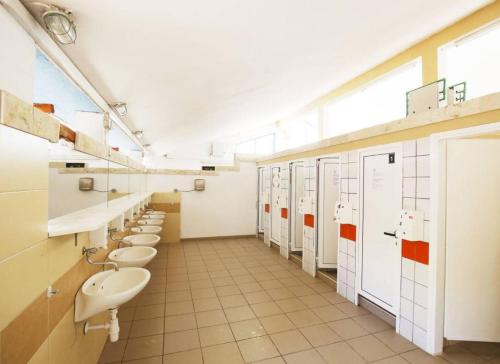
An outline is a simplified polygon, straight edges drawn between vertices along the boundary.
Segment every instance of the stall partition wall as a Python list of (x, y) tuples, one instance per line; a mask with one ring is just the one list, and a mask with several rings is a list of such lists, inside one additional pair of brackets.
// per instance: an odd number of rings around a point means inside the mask
[(395, 232), (397, 228), (402, 207), (402, 145), (397, 144), (373, 148), (361, 151), (359, 160), (360, 166), (360, 217), (358, 246), (357, 287), (357, 293), (373, 302), (395, 316), (399, 313), (400, 296), (401, 254), (401, 240), (396, 237)]
[(258, 190), (258, 198), (257, 207), (258, 211), (257, 216), (257, 232), (259, 233), (263, 233), (264, 231), (264, 204), (265, 206), (264, 199), (264, 172), (265, 168), (264, 167), (260, 167), (259, 166), (257, 175), (258, 181), (257, 180)]
[(500, 290), (498, 281), (500, 272), (500, 139), (460, 139), (447, 141), (446, 150), (446, 228), (445, 303), (444, 337), (450, 340), (481, 341), (500, 342)]
[(340, 165), (338, 156), (334, 157), (329, 157), (318, 159), (318, 199), (317, 230), (317, 264), (319, 269), (337, 269), (338, 242), (339, 226), (334, 220), (335, 204), (340, 199)]
[(295, 161), (290, 163), (290, 209), (289, 213), (290, 229), (290, 251), (295, 252), (302, 251), (303, 241), (304, 216), (299, 211), (299, 202), (303, 196), (304, 192), (304, 161)]
[(357, 303), (355, 292), (356, 288), (356, 232), (358, 221), (358, 151), (349, 151), (340, 154), (341, 179), (340, 183), (341, 201), (350, 203), (353, 208), (353, 224), (343, 224), (340, 226), (339, 233), (337, 267), (337, 292), (352, 302)]
[(316, 233), (315, 229), (316, 223), (317, 201), (316, 202), (317, 194), (317, 174), (316, 159), (312, 158), (304, 161), (304, 198), (311, 200), (311, 210), (307, 213), (303, 215), (304, 222), (303, 235), (303, 245), (302, 266), (303, 270), (313, 276), (316, 276)]
[(271, 217), (270, 224), (271, 222), (270, 231), (270, 238), (272, 242), (278, 245), (280, 244), (281, 228), (281, 209), (280, 205), (281, 191), (281, 182), (280, 178), (281, 166), (274, 165), (270, 167), (271, 184), (270, 193), (270, 199), (271, 207), (270, 213)]
[(423, 241), (415, 242), (402, 241), (401, 262), (401, 293), (399, 327), (399, 333), (406, 338), (422, 348), (427, 348), (427, 336), (428, 324), (427, 320), (428, 296), (429, 247), (430, 213), (430, 193), (429, 189), (430, 175), (430, 165), (429, 137), (403, 142), (403, 198), (402, 203), (403, 209), (422, 211), (424, 215), (424, 233)]
[(284, 258), (288, 259), (290, 250), (289, 237), (289, 220), (290, 200), (289, 196), (290, 186), (290, 172), (288, 163), (283, 163), (281, 167), (280, 174), (280, 187), (281, 191), (280, 202), (281, 231), (280, 238), (280, 253)]
[(270, 167), (266, 165), (263, 169), (263, 194), (264, 198), (263, 199), (264, 208), (263, 219), (264, 241), (264, 245), (270, 246), (271, 244), (271, 201), (270, 197), (271, 191), (271, 184)]

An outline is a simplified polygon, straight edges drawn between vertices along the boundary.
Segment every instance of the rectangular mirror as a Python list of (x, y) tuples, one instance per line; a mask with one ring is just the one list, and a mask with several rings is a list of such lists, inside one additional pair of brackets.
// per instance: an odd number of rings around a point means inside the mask
[(93, 206), (100, 204), (107, 203), (108, 199), (108, 161), (89, 155), (74, 150), (72, 144), (62, 140), (57, 144), (51, 144), (49, 158), (49, 219), (51, 219)]

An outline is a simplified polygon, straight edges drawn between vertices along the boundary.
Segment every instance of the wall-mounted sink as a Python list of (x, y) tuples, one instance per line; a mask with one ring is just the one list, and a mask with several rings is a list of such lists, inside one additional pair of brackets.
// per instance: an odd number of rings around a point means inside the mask
[(146, 214), (153, 215), (164, 215), (167, 213), (163, 211), (147, 210), (146, 210)]
[(132, 246), (113, 250), (109, 255), (108, 258), (111, 261), (117, 263), (120, 268), (125, 267), (143, 267), (149, 263), (157, 254), (157, 250), (151, 247), (145, 246)]
[(78, 292), (75, 301), (75, 322), (83, 321), (103, 311), (115, 309), (135, 297), (146, 285), (149, 282), (151, 275), (149, 271), (143, 268), (129, 267), (131, 268), (123, 268), (118, 271), (109, 270), (92, 275), (89, 279), (87, 279)]
[(140, 217), (143, 219), (164, 219), (165, 217), (165, 215), (161, 215), (157, 214), (153, 215), (154, 214), (147, 215), (147, 214)]
[(145, 246), (154, 247), (160, 240), (160, 236), (152, 234), (136, 234), (138, 235), (134, 235), (126, 236), (123, 240), (123, 241), (132, 245), (133, 246)]
[(162, 225), (164, 221), (165, 220), (159, 219), (142, 219), (137, 221), (137, 223), (140, 225)]
[(162, 227), (161, 226), (149, 225), (142, 225), (144, 226), (132, 227), (131, 230), (132, 232), (138, 234), (157, 234), (161, 232), (162, 231)]

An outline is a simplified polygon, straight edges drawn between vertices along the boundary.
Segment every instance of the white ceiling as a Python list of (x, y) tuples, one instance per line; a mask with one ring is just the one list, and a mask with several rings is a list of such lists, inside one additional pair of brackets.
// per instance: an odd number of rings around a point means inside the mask
[[(489, 2), (485, 0), (418, 0), (410, 1), (392, 0), (366, 1), (356, 0), (192, 0), (174, 1), (102, 0), (98, 1), (58, 0), (53, 3), (73, 11), (79, 37), (76, 44), (62, 48), (107, 101), (126, 101), (129, 111), (126, 121), (132, 130), (141, 129), (145, 131), (145, 138), (158, 153), (178, 153), (191, 147), (269, 123), (288, 115), (317, 97)], [(40, 13), (40, 8), (29, 6), (29, 1), (24, 1), (33, 12)]]

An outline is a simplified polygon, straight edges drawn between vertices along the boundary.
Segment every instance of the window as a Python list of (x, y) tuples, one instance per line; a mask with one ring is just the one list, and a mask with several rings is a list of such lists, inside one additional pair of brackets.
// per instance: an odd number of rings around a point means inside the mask
[(285, 124), (284, 129), (285, 139), (284, 143), (287, 148), (293, 148), (314, 142), (319, 139), (319, 114), (317, 109), (304, 114)]
[(70, 125), (74, 122), (76, 113), (78, 111), (101, 113), (101, 109), (61, 71), (58, 67), (53, 64), (41, 51), (37, 50), (35, 62), (34, 92), (33, 103), (44, 103), (53, 104), (55, 110), (54, 115), (66, 123)]
[(406, 92), (419, 87), (422, 85), (422, 69), (421, 58), (402, 66), (374, 81), (364, 87), (325, 106), (324, 113), (324, 131), (325, 137), (331, 137), (347, 133), (376, 125), (403, 118), (406, 116)]
[(275, 147), (274, 148), (275, 134), (269, 134), (263, 136), (252, 139), (247, 141), (241, 142), (236, 145), (236, 153), (245, 154), (259, 154), (266, 155), (274, 153)]
[(464, 37), (449, 44), (441, 48), (439, 52), (439, 70), (440, 78), (446, 78), (448, 87), (449, 86), (466, 81), (466, 98), (469, 99), (500, 91), (500, 73), (498, 68), (500, 63), (500, 20), (489, 26)]

